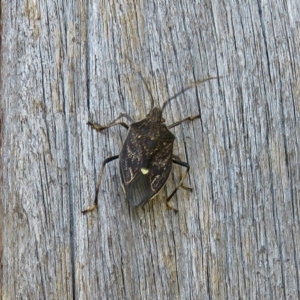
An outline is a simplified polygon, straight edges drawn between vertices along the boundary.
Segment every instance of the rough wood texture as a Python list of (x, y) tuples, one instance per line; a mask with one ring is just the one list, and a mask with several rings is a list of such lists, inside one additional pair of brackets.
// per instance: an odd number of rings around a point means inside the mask
[[(2, 186), (0, 207), (2, 224), (0, 288), (2, 299), (300, 299), (300, 182), (299, 178), (300, 108), (300, 0), (274, 1), (188, 1), (76, 1), (2, 0), (1, 5), (2, 14), (1, 101), (1, 168)], [(150, 108), (150, 98), (141, 80), (125, 57), (125, 53), (134, 61), (160, 104), (183, 87), (198, 79), (223, 75), (222, 79), (208, 82), (187, 92), (169, 105), (164, 115), (168, 124), (190, 115), (201, 114), (201, 118), (173, 129), (177, 139), (174, 152), (183, 160), (189, 161), (192, 167), (187, 183), (194, 188), (193, 194), (182, 188), (172, 202), (179, 210), (179, 214), (167, 209), (163, 200), (179, 180), (183, 170), (176, 166), (161, 195), (142, 208), (131, 209), (125, 200), (115, 161), (108, 165), (102, 182), (99, 211), (85, 216), (80, 213), (93, 202), (95, 184), (103, 159), (119, 152), (126, 135), (125, 129), (116, 127), (100, 134), (91, 130), (86, 124), (89, 118), (105, 125), (124, 111), (137, 120), (143, 118)]]

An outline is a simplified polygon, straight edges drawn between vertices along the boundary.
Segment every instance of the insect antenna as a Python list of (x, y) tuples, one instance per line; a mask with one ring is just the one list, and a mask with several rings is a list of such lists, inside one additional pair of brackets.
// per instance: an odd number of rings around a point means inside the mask
[(146, 89), (149, 94), (151, 98), (151, 111), (154, 107), (154, 102), (155, 104), (154, 98), (149, 87), (146, 82), (141, 73), (137, 67), (135, 63), (133, 63), (129, 57), (125, 54), (126, 59), (128, 60), (131, 66), (137, 74), (138, 74), (146, 88)]
[(203, 80), (198, 80), (196, 81), (190, 85), (184, 88), (180, 91), (171, 97), (166, 100), (163, 104), (161, 108), (161, 111), (163, 111), (167, 104), (186, 91), (192, 88), (197, 86), (198, 85), (210, 80), (214, 79), (218, 79), (222, 77), (222, 76), (218, 77), (209, 77)]

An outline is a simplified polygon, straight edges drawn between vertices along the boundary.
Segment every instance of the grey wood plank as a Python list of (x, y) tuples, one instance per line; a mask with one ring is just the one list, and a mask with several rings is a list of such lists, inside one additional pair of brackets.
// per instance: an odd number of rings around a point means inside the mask
[[(299, 123), (300, 1), (163, 1), (11, 1), (1, 2), (1, 177), (2, 195), (0, 203), (0, 258), (0, 295), (5, 299), (300, 299), (299, 268), (300, 235), (299, 204)], [(192, 166), (186, 183), (193, 188), (193, 193), (181, 188), (172, 200), (179, 213), (167, 209), (164, 200), (179, 180), (184, 170), (175, 165), (166, 186), (158, 196), (143, 207), (131, 209), (125, 199), (118, 173), (118, 161), (108, 164), (101, 185), (98, 210), (85, 216), (80, 212), (91, 204), (95, 195), (95, 186), (102, 161), (107, 157), (118, 154), (126, 137), (126, 129), (114, 127), (102, 133), (93, 132), (86, 124), (89, 119), (106, 125), (124, 111), (135, 120), (143, 119), (151, 108), (151, 98), (136, 71), (127, 59), (127, 54), (145, 79), (158, 106), (171, 96), (194, 81), (212, 76), (223, 76), (188, 91), (169, 104), (164, 112), (166, 123), (170, 124), (191, 115), (200, 114), (201, 118), (172, 129), (176, 137), (174, 153)]]

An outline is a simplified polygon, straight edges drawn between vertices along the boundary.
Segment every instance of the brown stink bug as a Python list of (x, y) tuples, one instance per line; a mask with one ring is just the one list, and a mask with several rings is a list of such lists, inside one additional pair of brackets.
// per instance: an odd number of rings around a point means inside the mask
[(91, 127), (97, 131), (101, 131), (116, 125), (120, 125), (128, 130), (128, 134), (121, 151), (120, 154), (108, 158), (103, 161), (96, 188), (94, 203), (91, 207), (83, 211), (84, 214), (94, 210), (98, 204), (98, 195), (102, 177), (104, 172), (105, 165), (110, 162), (119, 158), (119, 166), (122, 185), (127, 199), (131, 206), (140, 206), (145, 204), (157, 195), (165, 184), (169, 176), (173, 163), (177, 164), (186, 168), (186, 171), (178, 184), (170, 195), (166, 199), (167, 206), (175, 210), (169, 202), (172, 197), (182, 185), (188, 173), (190, 168), (189, 164), (174, 157), (173, 152), (173, 144), (176, 137), (168, 130), (186, 121), (192, 121), (201, 115), (191, 116), (167, 126), (162, 115), (163, 110), (169, 102), (185, 91), (199, 84), (212, 79), (216, 79), (220, 77), (211, 77), (204, 80), (195, 82), (164, 102), (161, 108), (154, 107), (154, 103), (153, 98), (146, 84), (146, 87), (152, 98), (152, 108), (146, 118), (138, 122), (132, 123), (129, 127), (126, 123), (118, 121), (124, 116), (131, 120), (131, 117), (126, 114), (121, 114), (116, 120), (105, 126), (96, 123), (88, 122)]

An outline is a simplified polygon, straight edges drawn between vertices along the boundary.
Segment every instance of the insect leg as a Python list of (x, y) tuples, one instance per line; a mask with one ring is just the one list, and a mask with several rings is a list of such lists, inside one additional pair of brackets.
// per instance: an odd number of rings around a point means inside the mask
[(187, 176), (190, 168), (189, 164), (181, 161), (180, 160), (172, 159), (173, 163), (177, 164), (186, 168), (186, 172), (185, 173), (181, 179), (179, 183), (171, 194), (167, 197), (166, 202), (168, 208), (175, 210), (177, 213), (177, 209), (175, 209), (169, 202), (170, 200), (181, 186), (183, 185), (183, 182)]
[(99, 132), (105, 129), (118, 125), (120, 125), (127, 129), (129, 128), (129, 125), (123, 122), (116, 122), (123, 117), (125, 117), (131, 121), (132, 122), (133, 122), (132, 118), (127, 114), (125, 113), (121, 113), (117, 118), (107, 125), (101, 125), (97, 123), (93, 123), (92, 121), (88, 121), (87, 124), (97, 131), (99, 131)]
[(195, 115), (197, 116), (191, 116), (179, 121), (172, 124), (168, 126), (167, 125), (168, 129), (169, 129), (179, 125), (180, 124), (186, 121), (193, 121), (195, 119), (200, 117), (200, 115)]
[(115, 156), (110, 157), (104, 160), (102, 164), (98, 179), (96, 187), (95, 194), (94, 204), (90, 207), (82, 211), (83, 214), (85, 214), (92, 211), (97, 208), (98, 202), (98, 194), (101, 182), (102, 177), (104, 172), (105, 165), (110, 162), (119, 158), (119, 155), (115, 155)]
[[(182, 183), (181, 188), (188, 190), (193, 191), (193, 188), (189, 186), (187, 186), (183, 184)], [(179, 156), (174, 154), (173, 153), (173, 157), (176, 161), (180, 161), (181, 163), (181, 160)]]

